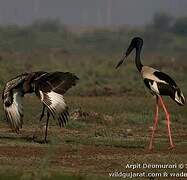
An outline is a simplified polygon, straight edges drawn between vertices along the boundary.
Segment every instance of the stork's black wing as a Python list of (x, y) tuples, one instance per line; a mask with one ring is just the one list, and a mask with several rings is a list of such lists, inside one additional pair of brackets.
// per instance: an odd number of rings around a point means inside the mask
[(56, 72), (52, 73), (48, 73), (42, 76), (38, 79), (37, 78), (36, 84), (46, 92), (53, 91), (60, 94), (64, 94), (68, 89), (75, 85), (76, 85), (76, 81), (78, 80), (78, 77), (71, 73), (67, 72)]
[(173, 96), (175, 92), (175, 87), (169, 84), (168, 84), (161, 82), (156, 82), (156, 81), (145, 78), (144, 81), (144, 82), (146, 86), (151, 92), (151, 93), (159, 95), (166, 95)]
[(182, 92), (178, 87), (173, 85), (172, 87), (171, 83), (157, 82), (156, 81), (145, 78), (144, 81), (144, 82), (146, 86), (154, 96), (156, 93), (156, 95), (169, 96), (176, 102), (180, 105), (184, 105), (186, 100), (185, 99), (185, 98)]
[(63, 94), (70, 88), (75, 85), (76, 85), (76, 81), (79, 79), (74, 74), (67, 72), (55, 72), (53, 73), (48, 73), (35, 80), (35, 85), (36, 89), (39, 93), (37, 94), (39, 95), (41, 100), (48, 108), (54, 119), (57, 120), (60, 126), (64, 126), (68, 120), (69, 115), (68, 110), (68, 108), (64, 100)]
[(175, 82), (171, 77), (164, 73), (159, 71), (155, 71), (154, 74), (156, 77), (163, 81), (164, 81), (168, 84), (174, 87), (178, 87), (177, 86)]

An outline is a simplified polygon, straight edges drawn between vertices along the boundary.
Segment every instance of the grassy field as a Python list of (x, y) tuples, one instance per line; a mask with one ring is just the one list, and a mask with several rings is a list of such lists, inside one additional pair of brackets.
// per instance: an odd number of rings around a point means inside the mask
[[(45, 123), (45, 119), (39, 127), (38, 122), (41, 111), (41, 105), (38, 99), (34, 96), (26, 96), (24, 100), (24, 125), (20, 135), (12, 133), (5, 121), (2, 107), (0, 111), (1, 116), (0, 129), (0, 179), (68, 179), (77, 179), (81, 180), (94, 179), (99, 180), (112, 179), (108, 174), (114, 172), (144, 172), (149, 173), (178, 172), (186, 172), (186, 169), (134, 169), (126, 168), (127, 164), (145, 163), (160, 164), (186, 163), (187, 147), (187, 135), (186, 131), (187, 127), (186, 121), (187, 113), (186, 106), (182, 107), (178, 106), (168, 98), (165, 98), (171, 115), (173, 136), (176, 148), (172, 150), (167, 149), (169, 146), (166, 128), (166, 123), (164, 114), (161, 109), (158, 129), (155, 140), (155, 148), (153, 152), (149, 152), (147, 148), (152, 127), (155, 104), (155, 100), (144, 87), (134, 65), (134, 62), (130, 59), (122, 68), (117, 71), (114, 69), (117, 59), (121, 56), (115, 55), (109, 57), (103, 56), (75, 55), (68, 55), (63, 53), (58, 56), (54, 56), (54, 52), (48, 54), (32, 56), (31, 70), (68, 70), (77, 74), (80, 78), (79, 84), (67, 93), (66, 100), (70, 108), (71, 116), (70, 120), (66, 128), (61, 129), (57, 127), (54, 121), (50, 120), (49, 137), (49, 144), (39, 144), (43, 137)], [(168, 66), (170, 60), (165, 57), (161, 57), (157, 59), (158, 64), (154, 60), (156, 56), (145, 55), (144, 63), (151, 65), (171, 74), (175, 78), (186, 95), (187, 93), (187, 83), (185, 75), (187, 65), (185, 64), (180, 68), (176, 68), (178, 62), (182, 65), (183, 61), (174, 61)], [(0, 63), (2, 70), (8, 75), (2, 77), (2, 86), (4, 81), (14, 75), (24, 71), (25, 67), (29, 67), (29, 61), (20, 61), (19, 56), (5, 54)], [(32, 141), (31, 137), (34, 131), (36, 131), (38, 143)], [(11, 60), (15, 65), (15, 71), (11, 71)], [(3, 68), (3, 64), (7, 66), (7, 69)]]
[[(53, 121), (50, 121), (49, 136), (49, 144), (42, 144), (36, 142), (32, 142), (31, 138), (34, 130), (36, 129), (38, 142), (43, 138), (45, 119), (38, 128), (38, 120), (41, 108), (38, 104), (38, 100), (30, 96), (26, 97), (25, 102), (26, 107), (24, 125), (20, 135), (16, 135), (10, 131), (5, 122), (1, 122), (0, 147), (0, 167), (1, 179), (21, 179), (101, 179), (111, 179), (108, 174), (116, 171), (131, 172), (133, 169), (125, 169), (126, 163), (134, 164), (138, 163), (163, 164), (186, 163), (187, 145), (186, 122), (186, 107), (180, 107), (166, 99), (169, 105), (169, 108), (172, 113), (171, 117), (172, 121), (172, 132), (176, 148), (172, 150), (167, 149), (169, 146), (164, 115), (162, 112), (160, 116), (158, 130), (156, 136), (154, 152), (149, 152), (147, 148), (152, 127), (154, 100), (149, 94), (146, 96), (128, 96), (124, 95), (118, 96), (94, 96), (90, 97), (86, 96), (66, 96), (67, 103), (70, 105), (71, 118), (66, 128), (61, 129), (57, 127)], [(163, 172), (163, 169), (141, 169), (141, 168), (132, 172), (139, 172), (156, 173)], [(166, 172), (182, 172), (178, 168), (176, 169), (164, 169)]]

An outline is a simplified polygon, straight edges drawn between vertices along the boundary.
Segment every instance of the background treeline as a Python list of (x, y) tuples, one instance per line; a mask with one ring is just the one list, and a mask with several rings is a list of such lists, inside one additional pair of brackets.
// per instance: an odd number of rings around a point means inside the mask
[(145, 27), (132, 28), (125, 26), (124, 27), (109, 29), (111, 28), (102, 28), (89, 31), (82, 33), (75, 33), (70, 30), (58, 20), (39, 20), (28, 26), (8, 25), (4, 26), (0, 25), (0, 50), (21, 51), (32, 51), (33, 49), (54, 48), (60, 48), (66, 51), (70, 52), (95, 51), (105, 53), (113, 52), (118, 52), (121, 48), (126, 46), (129, 41), (129, 39), (136, 35), (142, 36), (146, 42), (145, 48), (149, 51), (157, 51), (166, 53), (169, 52), (173, 53), (174, 52), (178, 53), (184, 52), (187, 48), (185, 44), (187, 39), (186, 37), (187, 33), (187, 17), (177, 18), (177, 19), (167, 14), (161, 13), (157, 13), (153, 18), (152, 22), (144, 26)]
[[(177, 79), (178, 84), (187, 92), (187, 82), (186, 78), (187, 64), (186, 60), (187, 52), (187, 17), (178, 18), (174, 18), (167, 14), (159, 13), (154, 16), (152, 21), (148, 24), (142, 27), (128, 27), (130, 26), (107, 28), (89, 28), (83, 31), (76, 27), (75, 29), (67, 27), (58, 20), (39, 20), (28, 26), (20, 26), (14, 25), (0, 26), (0, 88), (2, 89), (5, 82), (10, 78), (26, 71), (35, 71), (39, 70), (48, 71), (70, 71), (76, 73), (80, 78), (79, 86), (69, 91), (79, 95), (102, 95), (119, 94), (123, 93), (128, 94), (133, 94), (144, 93), (144, 88), (143, 83), (140, 83), (139, 75), (136, 71), (134, 63), (131, 59), (133, 56), (129, 57), (126, 66), (117, 71), (114, 68), (121, 55), (123, 50), (126, 49), (133, 36), (140, 36), (144, 38), (143, 59), (143, 63), (147, 64), (164, 71)], [(140, 89), (135, 92), (134, 89)], [(126, 76), (125, 80), (121, 79)]]

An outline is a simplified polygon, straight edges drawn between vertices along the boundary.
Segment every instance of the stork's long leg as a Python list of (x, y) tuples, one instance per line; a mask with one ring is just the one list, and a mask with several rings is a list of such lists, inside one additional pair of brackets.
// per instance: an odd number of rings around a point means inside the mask
[(40, 117), (40, 121), (41, 123), (43, 116), (44, 118), (45, 107), (44, 103), (43, 106), (42, 113)]
[[(45, 109), (45, 105), (43, 103), (43, 107), (42, 111), (39, 122), (41, 123), (42, 120), (44, 116)], [(36, 127), (33, 134), (33, 139), (32, 137), (33, 141), (35, 139)]]
[(168, 112), (166, 107), (161, 96), (159, 96), (160, 101), (164, 111), (166, 115), (167, 124), (168, 132), (169, 139), (171, 148), (175, 147), (174, 146), (171, 135), (170, 120), (170, 116), (169, 112)]
[(154, 124), (151, 137), (149, 146), (149, 150), (152, 150), (153, 145), (153, 141), (156, 128), (157, 128), (158, 120), (158, 113), (159, 107), (158, 102), (159, 100), (157, 95), (156, 97), (156, 107), (154, 119)]
[(46, 124), (45, 135), (44, 142), (47, 143), (47, 135), (48, 125), (50, 114), (48, 109), (47, 111), (47, 117)]

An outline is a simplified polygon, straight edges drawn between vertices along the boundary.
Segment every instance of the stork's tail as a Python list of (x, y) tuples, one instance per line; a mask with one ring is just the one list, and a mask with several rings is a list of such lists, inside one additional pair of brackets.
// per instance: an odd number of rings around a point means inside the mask
[(178, 104), (181, 105), (185, 105), (186, 101), (186, 100), (183, 93), (182, 92), (179, 88), (176, 88), (175, 91), (174, 95), (170, 97)]

